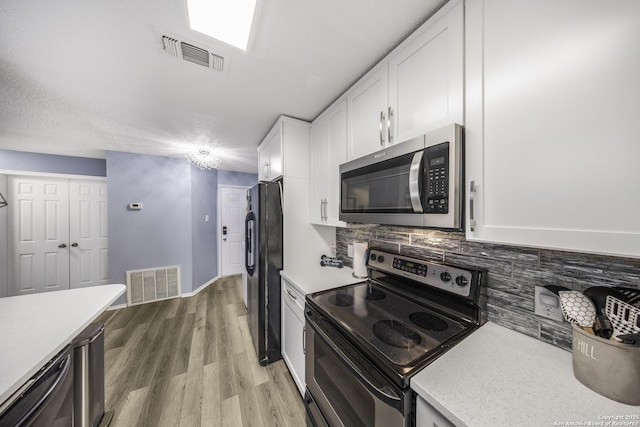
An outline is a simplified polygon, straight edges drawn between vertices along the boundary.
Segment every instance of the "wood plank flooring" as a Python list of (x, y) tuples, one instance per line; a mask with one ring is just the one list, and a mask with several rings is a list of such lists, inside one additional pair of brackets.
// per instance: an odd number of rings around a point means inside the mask
[(241, 280), (239, 276), (228, 278), (220, 279), (193, 297), (164, 301), (105, 312), (98, 320), (105, 323), (105, 410), (115, 410), (112, 426), (120, 427), (141, 426), (259, 426), (304, 426), (306, 421), (303, 401), (283, 360), (264, 367), (259, 366), (248, 327), (246, 312), (241, 296)]

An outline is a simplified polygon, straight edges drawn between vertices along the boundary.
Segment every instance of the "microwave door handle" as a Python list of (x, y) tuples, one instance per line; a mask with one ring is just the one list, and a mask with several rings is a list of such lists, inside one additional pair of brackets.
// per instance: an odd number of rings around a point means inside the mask
[(422, 213), (423, 211), (420, 192), (420, 173), (424, 151), (419, 151), (414, 154), (411, 164), (409, 174), (409, 188), (411, 201), (414, 212), (418, 213)]

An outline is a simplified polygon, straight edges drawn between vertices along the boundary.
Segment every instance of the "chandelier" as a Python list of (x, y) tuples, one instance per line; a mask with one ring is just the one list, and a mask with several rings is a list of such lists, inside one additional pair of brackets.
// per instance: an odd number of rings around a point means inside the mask
[(187, 154), (186, 155), (187, 160), (194, 166), (199, 168), (203, 170), (209, 170), (217, 168), (221, 162), (221, 158), (214, 154), (211, 149), (207, 148), (198, 148), (193, 151)]

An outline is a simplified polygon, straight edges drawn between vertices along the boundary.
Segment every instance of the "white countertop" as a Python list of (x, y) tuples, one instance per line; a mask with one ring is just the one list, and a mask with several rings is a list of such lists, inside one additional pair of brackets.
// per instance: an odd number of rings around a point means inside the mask
[[(615, 402), (594, 392), (580, 383), (573, 375), (571, 353), (501, 326), (488, 322), (412, 378), (411, 387), (432, 406), (457, 426), (503, 426), (526, 425), (547, 426), (570, 425), (566, 422), (585, 423), (573, 425), (588, 425), (592, 423), (606, 422), (602, 417), (608, 416), (640, 414), (640, 406), (631, 406)], [(633, 425), (640, 425), (637, 419)]]
[(112, 304), (126, 289), (124, 285), (106, 285), (87, 288), (59, 291), (12, 297), (0, 298), (0, 403), (5, 401), (45, 364), (66, 346), (76, 336)]
[(303, 294), (308, 294), (360, 282), (366, 280), (366, 278), (355, 278), (352, 274), (354, 269), (347, 267), (340, 268), (328, 266), (324, 267), (318, 264), (316, 267), (312, 267), (307, 269), (302, 272), (295, 272), (282, 270), (279, 274), (284, 278), (298, 288)]

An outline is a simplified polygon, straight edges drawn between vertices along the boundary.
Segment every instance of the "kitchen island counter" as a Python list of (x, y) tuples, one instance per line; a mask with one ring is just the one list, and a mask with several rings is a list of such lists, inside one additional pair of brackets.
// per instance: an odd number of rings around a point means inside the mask
[(125, 292), (125, 285), (108, 285), (19, 296), (0, 298), (0, 403), (4, 402), (32, 376), (67, 345), (87, 326), (103, 312), (121, 295)]
[[(515, 331), (488, 322), (412, 378), (411, 387), (433, 407), (456, 426), (506, 426), (525, 425), (548, 426), (573, 425), (621, 425), (640, 426), (640, 419), (634, 417), (640, 414), (640, 407), (622, 404), (601, 396), (580, 383), (573, 375), (571, 353)], [(614, 424), (617, 422), (625, 422), (631, 424)], [(615, 416), (631, 418), (610, 418)]]

